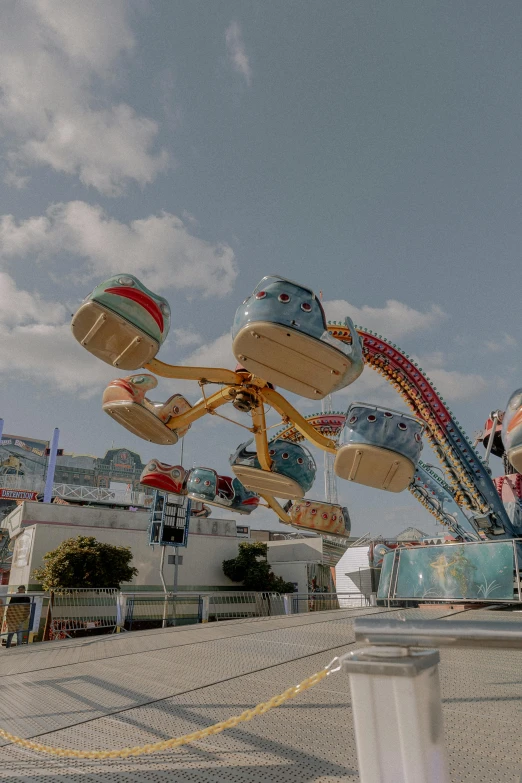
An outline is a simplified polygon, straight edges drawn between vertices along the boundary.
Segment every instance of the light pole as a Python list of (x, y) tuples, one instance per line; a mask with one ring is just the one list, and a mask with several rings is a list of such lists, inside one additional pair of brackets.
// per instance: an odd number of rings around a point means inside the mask
[(51, 445), (44, 493), (44, 503), (50, 503), (52, 499), (52, 495), (56, 462), (59, 437), (59, 429), (55, 428)]

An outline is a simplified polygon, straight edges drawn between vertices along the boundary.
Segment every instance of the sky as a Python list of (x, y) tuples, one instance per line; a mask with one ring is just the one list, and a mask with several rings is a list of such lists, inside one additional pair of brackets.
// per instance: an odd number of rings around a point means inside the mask
[[(102, 455), (115, 444), (175, 465), (181, 446), (161, 447), (138, 440), (101, 411), (101, 394), (116, 372), (83, 350), (70, 333), (70, 316), (96, 284), (119, 272), (132, 273), (171, 302), (173, 327), (158, 357), (165, 362), (234, 367), (230, 335), (235, 310), (265, 274), (277, 273), (323, 293), (327, 315), (336, 320), (346, 317), (393, 340), (422, 365), (470, 436), (480, 429), (491, 410), (504, 407), (512, 390), (522, 385), (516, 334), (522, 276), (521, 266), (522, 4), (516, 0), (501, 2), (437, 0), (281, 2), (181, 2), (169, 0), (3, 0), (0, 32), (0, 410), (6, 433), (50, 439), (54, 427), (60, 427), (60, 446), (70, 452)], [(411, 524), (433, 533), (437, 523), (407, 492), (396, 495), (338, 481), (340, 498), (350, 509), (353, 533), (393, 535)], [(206, 465), (229, 474), (228, 457), (249, 433), (213, 416), (193, 425), (185, 439), (185, 465)], [(355, 384), (334, 396), (334, 410), (344, 410), (353, 399), (404, 409), (401, 399), (368, 367)], [(193, 403), (201, 396), (196, 385), (161, 381), (153, 397), (161, 401), (179, 390)], [(236, 520), (257, 527), (279, 527), (272, 513), (264, 509)], [(315, 451), (319, 472), (311, 497), (323, 497), (322, 454)], [(320, 408), (317, 403), (291, 398), (306, 415)], [(423, 461), (435, 459), (426, 443)]]

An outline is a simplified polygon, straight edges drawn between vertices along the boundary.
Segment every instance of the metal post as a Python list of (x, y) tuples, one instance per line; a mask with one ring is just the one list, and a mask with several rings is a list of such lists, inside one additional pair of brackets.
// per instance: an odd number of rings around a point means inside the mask
[(439, 653), (435, 650), (411, 651), (407, 648), (395, 647), (370, 647), (352, 653), (341, 661), (343, 670), (349, 673), (356, 741), (361, 783), (449, 783), (449, 773), (444, 743), (443, 722), (438, 671)]
[(173, 624), (175, 627), (177, 623), (176, 610), (176, 604), (178, 585), (178, 570), (179, 566), (178, 557), (178, 546), (174, 546), (174, 576), (173, 591), (174, 595), (173, 610)]
[(56, 462), (59, 437), (59, 429), (55, 428), (54, 430), (48, 463), (46, 480), (44, 494), (44, 503), (50, 503), (52, 499), (52, 495)]
[(160, 573), (160, 578), (163, 586), (164, 596), (163, 616), (162, 621), (162, 628), (165, 628), (167, 624), (167, 588), (164, 576), (164, 567), (165, 551), (166, 547), (162, 545), (161, 550)]
[(493, 444), (495, 434), (499, 416), (499, 411), (495, 411), (492, 415), (492, 427), (486, 450), (486, 453), (484, 459), (485, 463), (489, 465), (489, 460)]
[(118, 633), (125, 630), (125, 623), (127, 615), (127, 596), (120, 591), (116, 598), (116, 625), (115, 632)]
[(201, 623), (208, 623), (209, 618), (210, 600), (210, 596), (201, 596), (200, 600), (201, 602)]
[(513, 549), (514, 563), (517, 589), (518, 597), (519, 602), (522, 602), (522, 593), (520, 579), (520, 575), (518, 557), (517, 547), (519, 542), (515, 540), (512, 541)]
[(178, 570), (179, 566), (178, 555), (178, 548), (176, 545), (174, 548), (175, 555), (174, 553), (174, 577), (173, 590), (176, 595), (178, 588)]
[(284, 610), (285, 615), (291, 615), (292, 613), (292, 594), (284, 594), (283, 596)]
[(52, 618), (54, 599), (54, 593), (52, 590), (50, 593), (45, 624), (44, 629), (43, 637), (43, 641), (48, 641), (50, 640), (52, 624)]

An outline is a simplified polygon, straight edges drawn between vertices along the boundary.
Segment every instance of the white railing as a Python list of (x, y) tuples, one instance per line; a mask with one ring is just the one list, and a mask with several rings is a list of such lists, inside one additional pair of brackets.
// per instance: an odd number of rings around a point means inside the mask
[(151, 496), (147, 496), (144, 492), (114, 490), (98, 487), (91, 487), (80, 485), (61, 484), (55, 483), (53, 486), (53, 494), (64, 499), (73, 499), (86, 501), (127, 505), (145, 506), (150, 504), (151, 500)]
[(10, 489), (17, 489), (36, 492), (44, 492), (45, 480), (38, 476), (30, 476), (11, 474), (0, 475), (0, 487)]
[[(61, 483), (53, 483), (53, 495), (64, 499), (79, 500), (97, 503), (109, 503), (147, 507), (152, 503), (152, 497), (143, 492), (120, 490), (112, 490), (107, 488)], [(0, 487), (4, 488), (30, 491), (40, 493), (44, 491), (45, 483), (42, 477), (14, 475), (0, 475)]]
[(209, 619), (221, 620), (244, 619), (259, 617), (285, 615), (285, 606), (280, 594), (271, 592), (237, 591), (211, 593), (208, 597), (208, 605)]
[(366, 597), (361, 592), (344, 592), (328, 593), (315, 592), (311, 593), (292, 593), (288, 594), (292, 608), (292, 614), (317, 611), (330, 611), (339, 609), (354, 608), (358, 608), (370, 605), (370, 596)]
[(49, 639), (60, 639), (69, 636), (72, 632), (81, 630), (116, 628), (118, 618), (117, 611), (119, 590), (110, 588), (95, 589), (85, 588), (76, 588), (72, 589), (62, 589), (53, 595), (51, 603), (51, 626), (49, 630)]

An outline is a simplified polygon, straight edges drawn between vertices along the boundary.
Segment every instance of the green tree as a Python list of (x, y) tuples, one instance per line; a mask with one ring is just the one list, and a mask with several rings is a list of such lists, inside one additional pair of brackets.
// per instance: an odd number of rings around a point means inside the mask
[(246, 589), (256, 591), (287, 593), (294, 592), (294, 585), (275, 575), (271, 570), (267, 560), (267, 543), (257, 542), (250, 543), (244, 542), (239, 545), (239, 555), (235, 558), (223, 561), (223, 573), (234, 582), (241, 582)]
[(45, 591), (56, 591), (62, 588), (119, 588), (122, 582), (129, 582), (139, 571), (131, 565), (132, 553), (129, 547), (117, 546), (100, 542), (95, 537), (79, 536), (64, 541), (55, 549), (44, 555), (45, 565), (35, 570), (32, 576), (40, 582)]

